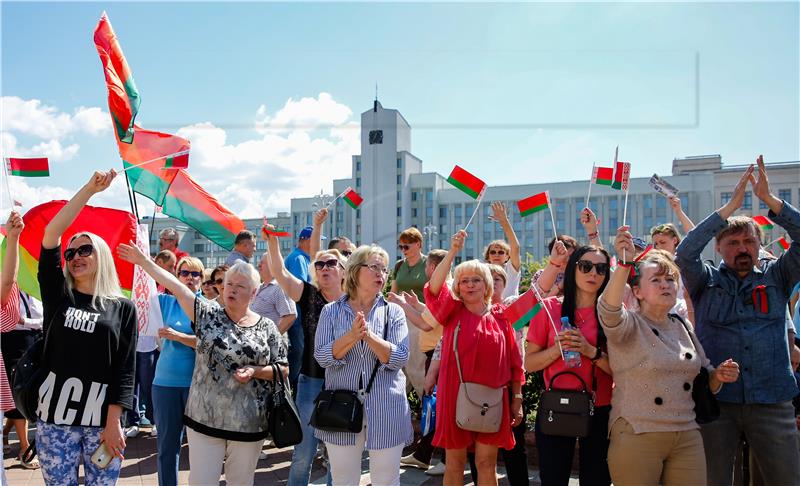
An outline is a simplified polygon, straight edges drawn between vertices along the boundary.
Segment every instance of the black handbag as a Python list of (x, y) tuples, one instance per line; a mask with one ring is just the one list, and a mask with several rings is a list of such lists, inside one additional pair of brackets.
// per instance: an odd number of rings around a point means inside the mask
[[(588, 391), (586, 384), (581, 377), (570, 371), (563, 371), (556, 374), (551, 378), (549, 387), (541, 395), (537, 415), (537, 426), (542, 433), (549, 435), (571, 437), (585, 437), (589, 435), (591, 426), (591, 420), (594, 414), (594, 401), (593, 394)], [(583, 390), (565, 390), (553, 388), (556, 378), (563, 375), (571, 375), (578, 379), (583, 386)], [(594, 376), (595, 369), (593, 364), (592, 368), (593, 384), (597, 381)]]
[[(330, 432), (341, 432), (360, 433), (363, 427), (363, 403), (359, 392), (345, 389), (339, 390), (327, 390), (323, 385), (323, 389), (316, 398), (313, 412), (309, 423), (314, 428)], [(381, 362), (377, 358), (368, 383), (363, 396), (369, 393)], [(386, 309), (383, 333), (383, 339), (386, 339), (388, 324), (388, 303)], [(359, 389), (363, 384), (359, 376)]]
[(272, 401), (268, 419), (268, 430), (277, 448), (293, 446), (300, 443), (303, 438), (302, 427), (298, 411), (291, 395), (291, 391), (286, 378), (277, 364), (272, 364), (273, 376), (273, 386)]
[(38, 418), (37, 413), (39, 397), (39, 389), (47, 375), (42, 365), (44, 359), (48, 332), (52, 324), (53, 317), (50, 323), (18, 360), (13, 372), (11, 382), (12, 393), (16, 408), (28, 421), (35, 422)]
[[(699, 373), (693, 380), (691, 397), (695, 403), (694, 411), (696, 415), (696, 422), (699, 424), (705, 424), (710, 423), (720, 417), (720, 408), (715, 396), (710, 387), (710, 375), (707, 369), (701, 366)], [(694, 348), (694, 341), (692, 338), (692, 332), (682, 317), (676, 314), (669, 314), (680, 321), (686, 329)]]

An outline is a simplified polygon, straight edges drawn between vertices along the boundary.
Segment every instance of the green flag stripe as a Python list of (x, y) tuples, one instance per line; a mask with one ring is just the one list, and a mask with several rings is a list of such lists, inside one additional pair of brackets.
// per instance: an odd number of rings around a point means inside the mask
[(450, 183), (464, 192), (468, 195), (477, 200), (479, 193), (457, 180), (452, 178), (448, 178), (448, 182)]
[(521, 213), (521, 216), (526, 216), (540, 211), (548, 208), (550, 206), (547, 204), (542, 204), (544, 205), (537, 206), (529, 209), (524, 212)]
[(232, 250), (236, 236), (235, 234), (200, 210), (187, 203), (186, 203), (168, 194), (164, 199), (163, 209), (163, 213), (176, 218), (194, 228), (216, 244), (228, 250)]
[(11, 175), (26, 177), (45, 177), (49, 176), (49, 170), (43, 171), (34, 171), (16, 170), (12, 170)]
[[(154, 201), (157, 205), (163, 205), (163, 202), (169, 188), (169, 183), (150, 172), (141, 168), (137, 167), (127, 171), (128, 177), (133, 191), (143, 195)], [(123, 161), (125, 168), (133, 164)]]
[(541, 303), (537, 303), (536, 305), (527, 312), (519, 319), (513, 324), (513, 328), (516, 330), (523, 328), (541, 309)]
[(346, 203), (354, 209), (357, 209), (357, 205), (352, 201), (346, 197), (343, 198)]

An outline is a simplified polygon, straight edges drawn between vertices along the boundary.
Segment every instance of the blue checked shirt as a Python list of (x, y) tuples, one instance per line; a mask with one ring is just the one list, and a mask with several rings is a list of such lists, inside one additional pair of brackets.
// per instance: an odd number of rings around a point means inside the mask
[[(398, 305), (389, 303), (380, 296), (366, 318), (370, 331), (379, 336), (383, 336), (384, 323), (388, 312), (388, 326), (386, 339), (390, 344), (391, 350), (388, 362), (380, 365), (370, 392), (366, 397), (364, 405), (365, 424), (367, 428), (366, 446), (368, 450), (391, 448), (401, 444), (408, 445), (414, 440), (406, 391), (406, 379), (402, 369), (408, 360), (408, 330), (404, 313)], [(346, 295), (336, 301), (329, 303), (323, 308), (316, 331), (314, 357), (325, 370), (325, 389), (345, 389), (355, 391), (366, 388), (377, 358), (367, 344), (361, 341), (355, 344), (341, 360), (334, 359), (332, 352), (333, 343), (351, 330), (355, 314)], [(323, 441), (342, 446), (355, 445), (356, 434), (343, 432), (328, 432), (315, 429), (315, 437)]]
[[(784, 402), (792, 399), (798, 391), (790, 365), (786, 328), (786, 310), (791, 289), (800, 278), (800, 212), (785, 201), (781, 213), (777, 215), (770, 211), (769, 218), (787, 230), (792, 242), (790, 248), (776, 260), (767, 262), (741, 279), (723, 263), (716, 267), (702, 261), (700, 255), (705, 246), (727, 223), (715, 211), (693, 229), (678, 246), (676, 260), (680, 268), (682, 277), (694, 304), (698, 336), (712, 365), (716, 366), (730, 357), (739, 364), (741, 373), (738, 382), (725, 384), (717, 396), (720, 401), (729, 403), (768, 404)], [(759, 285), (764, 285), (768, 303), (768, 311), (762, 312), (761, 306), (753, 302), (753, 291)]]

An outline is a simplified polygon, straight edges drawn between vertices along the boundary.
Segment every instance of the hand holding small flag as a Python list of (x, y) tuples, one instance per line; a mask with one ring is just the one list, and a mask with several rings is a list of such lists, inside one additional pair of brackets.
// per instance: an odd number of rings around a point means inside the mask
[(265, 215), (263, 219), (263, 224), (261, 232), (263, 240), (268, 240), (270, 236), (279, 237), (290, 237), (292, 234), (284, 231), (276, 231), (275, 226), (267, 222), (267, 218)]
[(9, 238), (14, 238), (18, 239), (24, 228), (24, 222), (20, 214), (16, 211), (12, 210), (9, 215), (8, 219), (4, 226), (5, 232)]
[(107, 189), (116, 176), (116, 171), (112, 168), (109, 172), (95, 171), (85, 187), (93, 194), (101, 192)]

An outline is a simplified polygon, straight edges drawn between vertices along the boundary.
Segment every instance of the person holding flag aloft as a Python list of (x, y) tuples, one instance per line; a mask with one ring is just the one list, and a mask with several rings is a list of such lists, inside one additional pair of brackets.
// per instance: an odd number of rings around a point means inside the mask
[(520, 278), (521, 262), (520, 251), (520, 244), (508, 216), (505, 204), (496, 200), (491, 206), (492, 215), (489, 218), (498, 223), (502, 227), (506, 240), (495, 240), (489, 243), (484, 253), (484, 261), (488, 263), (499, 265), (503, 268), (507, 276), (507, 280), (502, 298), (514, 296), (518, 294)]

